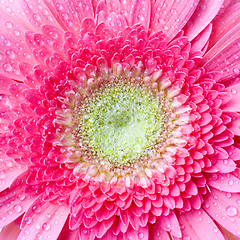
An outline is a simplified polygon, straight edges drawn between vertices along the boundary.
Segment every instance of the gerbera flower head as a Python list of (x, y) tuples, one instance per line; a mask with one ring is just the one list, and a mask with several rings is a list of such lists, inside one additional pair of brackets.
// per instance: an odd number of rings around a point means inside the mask
[[(0, 238), (22, 239), (141, 239), (225, 239), (226, 230), (240, 237), (239, 224), (240, 178), (239, 165), (240, 156), (239, 141), (239, 55), (240, 50), (239, 29), (239, 3), (233, 1), (173, 0), (168, 2), (160, 0), (105, 1), (101, 0), (59, 1), (23, 1), (2, 3), (0, 21), (2, 25), (0, 39), (1, 48), (0, 133), (1, 154), (0, 163), (0, 213), (0, 227), (5, 227), (0, 234)], [(14, 227), (13, 221), (20, 226), (20, 230), (11, 231)]]

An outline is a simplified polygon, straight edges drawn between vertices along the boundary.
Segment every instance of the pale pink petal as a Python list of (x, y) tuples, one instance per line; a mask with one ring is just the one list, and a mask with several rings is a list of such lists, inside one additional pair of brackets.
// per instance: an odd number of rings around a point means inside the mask
[[(27, 169), (21, 165), (17, 164), (13, 159), (6, 156), (1, 156), (0, 161), (0, 191), (2, 191), (9, 187), (11, 187), (10, 186), (16, 177), (17, 177), (21, 174)], [(0, 132), (1, 134), (1, 129)]]
[(0, 200), (1, 204), (0, 213), (0, 228), (5, 226), (12, 222), (25, 212), (35, 199), (37, 197), (31, 197), (27, 196), (24, 192), (25, 187), (21, 181), (18, 180), (13, 183), (14, 187), (13, 185), (10, 189), (7, 189), (0, 193)]
[[(231, 111), (238, 112), (240, 111), (240, 104), (239, 100), (240, 96), (240, 84), (236, 84), (226, 88), (226, 89), (230, 94), (231, 92), (231, 100), (223, 106), (223, 110), (227, 111)], [(233, 123), (234, 125), (234, 120)]]
[(212, 31), (212, 24), (210, 24), (192, 41), (192, 44), (191, 53), (194, 54), (194, 52), (202, 51), (205, 45), (207, 44)]
[(32, 24), (36, 29), (40, 29), (42, 25), (52, 25), (61, 29), (66, 29), (63, 22), (62, 22), (58, 16), (57, 12), (54, 8), (50, 1), (40, 0), (35, 5), (33, 2), (25, 0), (20, 0), (22, 8), (24, 11), (25, 15), (28, 19), (28, 22)]
[(225, 9), (224, 13), (219, 15), (213, 22), (213, 33), (210, 40), (210, 48), (216, 43), (227, 33), (237, 25), (240, 21), (240, 14), (239, 16), (240, 8), (240, 3), (238, 3), (226, 9)]
[(235, 34), (238, 35), (231, 43), (227, 45), (223, 48), (219, 45), (220, 43), (226, 36), (219, 41), (217, 45), (215, 45), (205, 56), (203, 60), (207, 62), (204, 64), (204, 68), (208, 71), (219, 71), (223, 72), (221, 77), (222, 81), (225, 79), (230, 79), (240, 74), (240, 60), (239, 62), (240, 54), (240, 45), (239, 43), (240, 39), (240, 23), (238, 27), (237, 25), (237, 29), (239, 32)]
[(167, 1), (157, 0), (152, 9), (151, 21), (150, 28), (155, 31), (159, 31), (160, 30), (164, 32), (168, 37), (168, 39), (172, 39), (183, 27), (187, 22), (192, 15), (199, 1), (200, 0), (192, 0), (188, 1), (182, 0), (171, 0)]
[(21, 71), (21, 66), (27, 65), (31, 68), (35, 64), (37, 63), (27, 45), (25, 39), (25, 33), (27, 29), (21, 25), (14, 19), (4, 14), (1, 14), (0, 17), (1, 34), (0, 43), (0, 66), (2, 74), (6, 77), (13, 78), (21, 81), (23, 79), (23, 75)]
[(16, 240), (17, 237), (20, 231), (20, 229), (14, 222), (10, 224), (3, 228), (0, 232), (0, 239), (3, 240)]
[(227, 192), (232, 193), (236, 193), (240, 192), (240, 180), (233, 175), (231, 174), (213, 173), (215, 174), (211, 174), (210, 178), (206, 179), (208, 184), (216, 189)]
[(178, 214), (178, 218), (180, 223), (183, 227), (182, 229), (183, 239), (188, 238), (196, 240), (214, 240), (212, 239), (224, 240), (224, 238), (220, 231), (217, 227), (215, 223), (213, 221), (204, 210), (200, 209), (201, 210), (191, 210), (191, 211)]
[[(15, 1), (1, 1), (0, 4), (0, 16), (2, 15), (6, 15), (11, 18), (15, 20), (15, 22), (19, 22), (17, 23), (22, 27), (20, 28), (25, 28), (28, 30), (29, 30), (33, 31), (37, 29), (36, 27), (32, 25), (31, 21), (28, 21), (28, 19), (26, 15), (23, 11), (23, 9), (22, 2), (19, 0)], [(0, 26), (2, 26), (1, 24)]]
[(211, 188), (211, 192), (208, 194), (204, 200), (204, 205), (203, 207), (208, 214), (217, 222), (229, 231), (235, 235), (239, 237), (240, 237), (240, 228), (239, 230), (240, 222), (240, 214), (238, 208), (239, 210), (240, 202), (240, 196), (239, 194), (223, 192), (213, 188)]
[(212, 20), (216, 15), (220, 9), (224, 1), (225, 0), (200, 0), (200, 1), (193, 15), (192, 16), (184, 29), (186, 36), (188, 36), (189, 40), (191, 40), (195, 38), (203, 29), (207, 27), (207, 26)]
[(118, 14), (122, 14), (126, 19), (129, 22), (127, 23), (131, 22), (129, 20), (129, 16), (132, 5), (133, 0), (123, 0), (125, 1), (119, 0), (116, 0), (112, 1), (106, 1), (107, 7), (108, 5), (109, 13), (114, 12)]
[(21, 225), (21, 231), (17, 239), (17, 240), (28, 239), (36, 239), (42, 236), (42, 239), (49, 239), (56, 240), (58, 237), (64, 225), (69, 214), (69, 207), (49, 202), (45, 202), (40, 198), (34, 202), (28, 210), (23, 217)]
[(116, 13), (110, 13), (106, 21), (106, 23), (105, 23), (108, 30), (115, 35), (116, 35), (123, 29), (127, 26), (126, 20), (125, 19), (121, 14), (117, 15)]
[(130, 13), (130, 25), (133, 25), (139, 23), (143, 25), (146, 29), (147, 30), (148, 30), (150, 21), (150, 15), (151, 11), (150, 0), (134, 0), (132, 4), (132, 7)]

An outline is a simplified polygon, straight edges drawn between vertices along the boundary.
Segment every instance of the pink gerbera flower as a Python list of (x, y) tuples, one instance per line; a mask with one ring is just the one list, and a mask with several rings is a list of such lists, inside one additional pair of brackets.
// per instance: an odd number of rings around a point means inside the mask
[(10, 0), (0, 2), (0, 127), (0, 228), (0, 239), (34, 240), (38, 239), (67, 240), (110, 240), (130, 239), (147, 240), (169, 239), (198, 240), (225, 240), (230, 231), (236, 238), (240, 236), (240, 102), (240, 2), (232, 0), (71, 0)]

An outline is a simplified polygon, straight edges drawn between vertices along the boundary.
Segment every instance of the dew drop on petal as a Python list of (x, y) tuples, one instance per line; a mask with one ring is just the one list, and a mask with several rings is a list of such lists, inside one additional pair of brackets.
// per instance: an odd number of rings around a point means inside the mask
[(25, 217), (24, 220), (27, 225), (31, 224), (32, 221), (30, 217)]
[(227, 215), (231, 217), (236, 216), (238, 212), (237, 208), (233, 206), (228, 206), (226, 209)]
[(141, 240), (144, 236), (144, 235), (141, 231), (138, 235)]
[(22, 207), (19, 205), (15, 205), (14, 208), (14, 210), (18, 213), (22, 211)]
[(35, 227), (38, 231), (40, 228), (41, 228), (39, 224), (36, 224)]
[(234, 184), (233, 180), (229, 180), (228, 184), (231, 186)]
[(48, 231), (50, 229), (50, 225), (46, 223), (45, 222), (42, 226), (42, 228), (44, 231)]
[(4, 179), (5, 177), (5, 173), (4, 172), (0, 172), (0, 180)]

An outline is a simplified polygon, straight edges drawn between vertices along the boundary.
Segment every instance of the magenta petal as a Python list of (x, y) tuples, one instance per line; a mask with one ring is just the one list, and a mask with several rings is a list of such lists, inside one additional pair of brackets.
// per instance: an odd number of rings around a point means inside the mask
[(150, 0), (134, 0), (132, 6), (130, 13), (130, 24), (133, 25), (138, 23), (142, 24), (148, 31), (150, 20), (150, 13), (151, 11)]
[(207, 179), (207, 183), (211, 186), (219, 190), (232, 193), (236, 193), (240, 192), (240, 180), (233, 175), (231, 174), (213, 173), (209, 179)]
[(219, 229), (217, 227), (213, 221), (204, 210), (200, 209), (201, 210), (192, 210), (188, 212), (185, 212), (181, 214), (178, 214), (178, 218), (180, 223), (183, 227), (182, 229), (183, 239), (189, 237), (189, 239), (200, 240), (211, 240), (216, 239), (221, 240), (225, 240)]
[(19, 235), (18, 240), (25, 239), (37, 239), (37, 237), (42, 236), (42, 239), (48, 239), (48, 236), (51, 236), (51, 239), (56, 240), (62, 229), (69, 214), (69, 207), (49, 202), (45, 202), (40, 198), (36, 200), (25, 214), (22, 220), (21, 227), (21, 231)]
[(235, 235), (239, 237), (240, 237), (240, 228), (239, 230), (240, 222), (239, 208), (240, 202), (240, 196), (239, 194), (235, 194), (227, 193), (211, 188), (211, 191), (205, 199), (204, 202), (204, 207), (203, 207), (208, 214), (217, 222), (229, 231)]
[(0, 228), (1, 228), (7, 225), (12, 222), (25, 212), (35, 199), (35, 197), (27, 197), (25, 193), (24, 192), (24, 185), (21, 185), (21, 181), (19, 186), (14, 186), (8, 189), (7, 189), (0, 193), (0, 201), (1, 205), (0, 210)]
[(223, 1), (215, 0), (200, 0), (200, 1), (195, 11), (185, 28), (185, 32), (189, 39), (191, 40), (195, 38), (212, 20), (216, 15), (220, 9), (223, 3)]
[(152, 10), (151, 23), (150, 28), (155, 31), (159, 31), (160, 30), (164, 32), (168, 37), (168, 39), (171, 39), (179, 32), (189, 19), (193, 13), (199, 1), (200, 0), (192, 0), (188, 1), (182, 0), (175, 1), (177, 0), (170, 0), (166, 2), (161, 0), (157, 0), (153, 6)]

